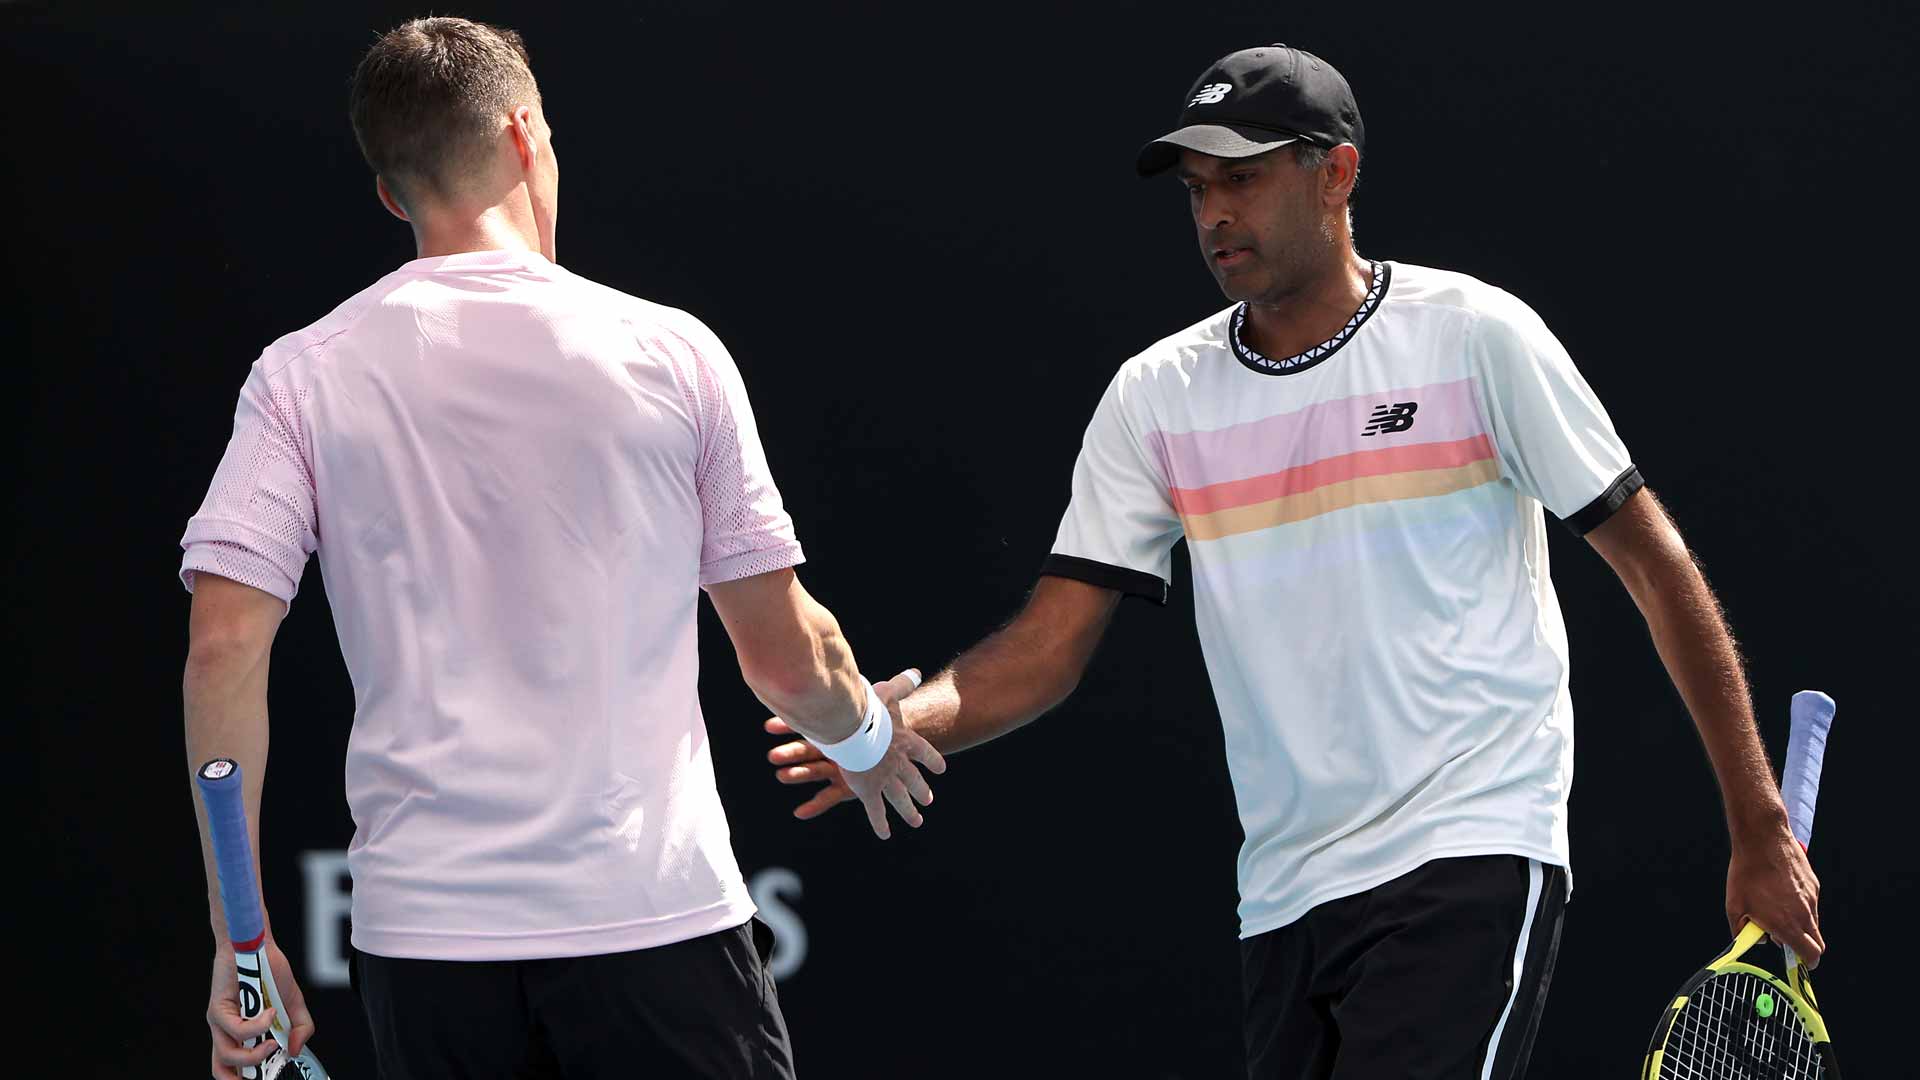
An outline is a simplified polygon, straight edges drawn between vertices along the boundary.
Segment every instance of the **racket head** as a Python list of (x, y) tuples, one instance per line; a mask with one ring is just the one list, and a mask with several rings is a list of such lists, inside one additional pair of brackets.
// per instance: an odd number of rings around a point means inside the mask
[(1656, 1028), (1643, 1064), (1641, 1080), (1839, 1080), (1840, 1073), (1824, 1021), (1810, 998), (1803, 970), (1791, 970), (1787, 980), (1743, 959), (1766, 934), (1762, 926), (1749, 922), (1730, 946), (1687, 980), (1676, 993)]

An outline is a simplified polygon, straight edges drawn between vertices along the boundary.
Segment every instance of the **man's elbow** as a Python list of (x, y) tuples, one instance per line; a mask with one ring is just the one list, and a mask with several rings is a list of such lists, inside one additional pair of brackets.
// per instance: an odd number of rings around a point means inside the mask
[(267, 656), (286, 610), (286, 602), (267, 592), (211, 574), (199, 574), (189, 618), (189, 649), (187, 665), (188, 677), (251, 669)]
[(1064, 671), (1055, 685), (1054, 699), (1048, 705), (1049, 710), (1063, 703), (1076, 691), (1083, 680), (1086, 669), (1085, 664)]
[(271, 646), (272, 635), (241, 623), (200, 623), (193, 628), (183, 678), (187, 688), (221, 683), (254, 668), (264, 657)]

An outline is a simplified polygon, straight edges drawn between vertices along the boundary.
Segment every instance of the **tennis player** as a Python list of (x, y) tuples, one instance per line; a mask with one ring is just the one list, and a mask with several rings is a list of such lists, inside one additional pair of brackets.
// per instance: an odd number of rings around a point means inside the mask
[[(231, 756), (245, 769), (249, 817), (256, 822), (268, 743), (267, 682), (270, 643), (316, 551), (357, 701), (346, 761), (346, 795), (357, 829), (351, 844), (353, 968), (383, 1077), (598, 1075), (792, 1077), (788, 1036), (765, 960), (771, 944), (734, 862), (697, 694), (696, 605), (704, 588), (730, 635), (744, 679), (764, 703), (846, 768), (881, 838), (890, 833), (885, 804), (914, 827), (932, 794), (918, 768), (942, 771), (940, 755), (897, 722), (860, 674), (835, 620), (794, 577), (803, 554), (769, 470), (739, 371), (718, 338), (695, 317), (589, 282), (554, 263), (558, 176), (551, 133), (523, 45), (515, 33), (456, 18), (407, 22), (373, 44), (351, 82), (351, 119), (384, 206), (413, 227), (419, 256), (265, 351), (242, 388), (233, 434), (204, 503), (185, 529), (182, 579), (194, 594), (184, 700), (189, 761)], [(229, 1076), (273, 1049), (241, 1047), (269, 1018), (241, 1024), (234, 1002), (233, 961), (209, 868), (216, 950), (208, 1011), (215, 1075)], [(296, 1044), (314, 1027), (278, 947), (270, 949)]]
[[(1643, 612), (1660, 656), (1696, 723), (1720, 783), (1733, 845), (1725, 906), (1730, 923), (1752, 915), (1806, 957), (1818, 957), (1817, 883), (1792, 835), (1752, 717), (1740, 659), (1709, 587), (1565, 348), (1522, 300), (1463, 274), (1360, 256), (1353, 247), (1349, 205), (1365, 147), (1362, 120), (1347, 81), (1323, 59), (1279, 44), (1232, 53), (1209, 67), (1185, 95), (1177, 127), (1139, 152), (1140, 174), (1176, 173), (1184, 187), (1201, 254), (1231, 305), (1122, 364), (1090, 421), (1056, 542), (1024, 611), (901, 702), (908, 724), (951, 753), (1026, 724), (1069, 696), (1123, 596), (1165, 603), (1173, 543), (1188, 541), (1198, 629), (1219, 710), (1245, 841), (1238, 863), (1247, 1052), (1251, 1077), (1514, 1077), (1523, 1074), (1547, 991), (1570, 884), (1567, 805), (1573, 759), (1568, 643), (1549, 573), (1543, 506), (1606, 558)], [(796, 812), (808, 818), (847, 796), (834, 766), (798, 742), (771, 753), (784, 782), (832, 781)]]

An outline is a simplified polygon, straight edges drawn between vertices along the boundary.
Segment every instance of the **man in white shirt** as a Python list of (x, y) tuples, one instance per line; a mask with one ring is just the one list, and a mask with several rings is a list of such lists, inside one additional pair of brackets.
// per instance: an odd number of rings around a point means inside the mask
[[(696, 606), (705, 589), (729, 633), (745, 680), (768, 706), (848, 768), (883, 839), (887, 805), (916, 828), (931, 792), (915, 764), (942, 772), (939, 754), (897, 720), (859, 673), (835, 620), (794, 577), (803, 555), (764, 456), (741, 375), (721, 342), (696, 318), (576, 277), (554, 263), (558, 173), (550, 132), (523, 45), (515, 33), (455, 18), (413, 20), (380, 38), (357, 68), (351, 95), (352, 123), (386, 209), (412, 224), (420, 256), (263, 352), (242, 390), (231, 443), (183, 539), (182, 581), (194, 592), (184, 690), (189, 764), (223, 756), (241, 763), (255, 822), (267, 752), (266, 686), (270, 646), (311, 554), (318, 553), (356, 699), (345, 784), (353, 820), (353, 968), (384, 1077), (603, 1075), (791, 1077), (791, 1052), (765, 956), (770, 946), (732, 855), (697, 694)], [(209, 868), (215, 951), (208, 1015), (216, 1076), (265, 1060), (275, 1046), (245, 1047), (273, 1018), (239, 1019), (232, 953)], [(298, 986), (268, 935), (295, 1053), (313, 1032)]]
[[(901, 702), (908, 724), (951, 753), (1026, 724), (1071, 693), (1123, 595), (1165, 602), (1173, 543), (1188, 541), (1199, 633), (1219, 708), (1245, 841), (1238, 866), (1249, 1075), (1257, 1077), (1514, 1077), (1523, 1074), (1544, 1000), (1570, 882), (1567, 807), (1573, 758), (1568, 643), (1548, 572), (1543, 506), (1592, 543), (1630, 590), (1703, 737), (1723, 792), (1733, 844), (1726, 905), (1730, 924), (1752, 916), (1804, 956), (1818, 958), (1817, 883), (1792, 835), (1751, 715), (1741, 663), (1712, 594), (1566, 350), (1520, 299), (1464, 275), (1358, 256), (1347, 211), (1365, 135), (1346, 80), (1313, 54), (1276, 44), (1223, 56), (1188, 91), (1177, 128), (1140, 151), (1141, 175), (1178, 170), (1205, 260), (1233, 306), (1152, 346), (1120, 367), (1089, 425), (1055, 547), (1024, 611)], [(843, 798), (838, 770), (801, 742), (771, 752), (783, 782), (831, 782), (796, 812), (809, 818)]]

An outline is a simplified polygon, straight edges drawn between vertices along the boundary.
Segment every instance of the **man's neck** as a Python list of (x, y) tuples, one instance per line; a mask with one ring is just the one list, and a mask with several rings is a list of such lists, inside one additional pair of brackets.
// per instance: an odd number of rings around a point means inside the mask
[(1371, 282), (1372, 264), (1347, 248), (1348, 257), (1303, 288), (1279, 299), (1249, 301), (1244, 337), (1248, 345), (1266, 357), (1285, 357), (1299, 354), (1334, 337), (1354, 315), (1366, 297)]
[(425, 224), (415, 221), (417, 258), (431, 258), (468, 252), (502, 250), (540, 252), (537, 232), (529, 222), (522, 222), (504, 207), (495, 205), (473, 216), (460, 215), (437, 219)]

